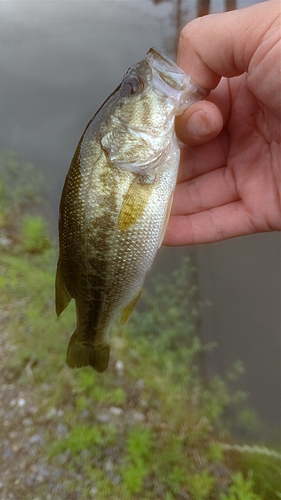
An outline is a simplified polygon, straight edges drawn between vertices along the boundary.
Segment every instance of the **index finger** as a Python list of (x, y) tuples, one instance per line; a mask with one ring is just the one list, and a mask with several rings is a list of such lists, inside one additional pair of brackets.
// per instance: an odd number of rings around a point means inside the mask
[(279, 2), (272, 0), (234, 11), (200, 17), (187, 24), (182, 30), (179, 41), (177, 63), (185, 72), (191, 75), (195, 83), (208, 90), (214, 89), (222, 76), (229, 77), (237, 76), (247, 71), (252, 58), (263, 36), (270, 26), (276, 16), (276, 10)]

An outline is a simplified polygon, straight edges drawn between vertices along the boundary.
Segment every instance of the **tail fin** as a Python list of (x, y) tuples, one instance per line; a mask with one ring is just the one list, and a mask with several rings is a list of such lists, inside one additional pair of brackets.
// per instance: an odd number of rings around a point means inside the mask
[(104, 344), (99, 346), (90, 345), (86, 345), (76, 341), (74, 332), (71, 338), (69, 344), (67, 354), (67, 363), (70, 368), (80, 367), (89, 365), (93, 367), (96, 371), (100, 372), (104, 372), (108, 367), (110, 348), (108, 344)]

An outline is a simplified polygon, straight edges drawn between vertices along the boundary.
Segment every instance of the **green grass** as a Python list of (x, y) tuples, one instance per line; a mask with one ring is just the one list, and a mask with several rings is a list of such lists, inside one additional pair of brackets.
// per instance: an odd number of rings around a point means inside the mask
[[(161, 275), (155, 278), (149, 291), (144, 291), (138, 308), (127, 325), (122, 330), (117, 323), (113, 328), (111, 343), (111, 357), (108, 370), (102, 376), (88, 367), (78, 370), (71, 370), (66, 366), (65, 359), (68, 341), (75, 328), (75, 310), (73, 301), (59, 319), (54, 313), (54, 279), (56, 264), (56, 252), (49, 238), (46, 225), (42, 217), (27, 214), (18, 222), (18, 231), (13, 248), (1, 249), (0, 304), (1, 313), (5, 319), (5, 332), (13, 347), (2, 368), (6, 382), (29, 392), (38, 411), (33, 419), (30, 434), (37, 432), (36, 425), (44, 435), (43, 455), (36, 456), (32, 459), (64, 471), (64, 498), (68, 500), (70, 492), (77, 492), (78, 499), (119, 500), (175, 500), (185, 498), (197, 500), (277, 500), (281, 498), (279, 481), (281, 469), (280, 460), (276, 457), (224, 448), (220, 443), (233, 439), (225, 422), (224, 415), (227, 409), (239, 404), (243, 410), (236, 411), (239, 425), (245, 429), (255, 427), (257, 433), (261, 424), (252, 412), (243, 406), (246, 393), (230, 390), (232, 380), (236, 381), (244, 370), (239, 362), (229, 370), (227, 383), (217, 376), (207, 386), (203, 383), (198, 360), (201, 354), (212, 346), (203, 346), (198, 335), (198, 318), (200, 313), (194, 276), (196, 271), (187, 257), (171, 275)], [(14, 157), (9, 157), (11, 168), (9, 183), (17, 188), (21, 207), (27, 207), (32, 198), (30, 165), (21, 187), (22, 175)], [(8, 202), (9, 214), (4, 211), (4, 204), (0, 205), (0, 225), (4, 228), (17, 204), (14, 195), (9, 197), (0, 176), (0, 191)], [(37, 496), (44, 498), (43, 485), (38, 488)], [(118, 360), (122, 361), (124, 369), (120, 371), (115, 367)]]
[(253, 492), (254, 483), (252, 479), (245, 479), (240, 471), (233, 476), (233, 480), (231, 485), (227, 494), (223, 493), (220, 496), (220, 500), (261, 500), (261, 497)]
[(65, 440), (58, 441), (52, 444), (49, 451), (50, 457), (52, 457), (67, 450), (69, 450), (73, 456), (78, 456), (82, 451), (86, 449), (90, 449), (96, 446), (101, 444), (103, 441), (102, 435), (100, 431), (97, 427), (91, 427), (81, 424), (77, 424), (67, 438), (63, 439)]
[[(65, 355), (67, 344), (75, 323), (75, 314), (73, 303), (59, 320), (54, 315), (53, 287), (55, 264), (55, 251), (48, 250), (38, 255), (5, 253), (1, 255), (2, 278), (0, 282), (1, 306), (10, 310), (9, 329), (12, 333), (15, 350), (9, 364), (10, 376), (16, 380), (27, 381), (26, 366), (32, 370), (32, 389), (39, 404), (43, 386), (47, 385), (41, 410), (46, 413), (46, 407), (62, 410), (62, 420), (67, 429), (66, 435), (54, 441), (52, 428), (45, 428), (46, 450), (49, 462), (55, 465), (64, 453), (68, 453), (67, 470), (81, 469), (87, 485), (94, 479), (99, 491), (107, 491), (110, 496), (117, 493), (116, 498), (153, 498), (153, 491), (159, 491), (159, 499), (180, 498), (185, 494), (196, 500), (213, 500), (221, 493), (220, 500), (254, 500), (280, 498), (275, 478), (280, 474), (280, 466), (274, 460), (253, 456), (249, 464), (249, 457), (239, 456), (242, 472), (236, 473), (237, 461), (229, 458), (233, 453), (222, 450), (218, 441), (227, 434), (220, 420), (225, 408), (232, 399), (223, 381), (216, 377), (206, 389), (201, 382), (195, 362), (197, 352), (204, 348), (195, 336), (193, 327), (189, 327), (190, 337), (186, 339), (174, 332), (176, 340), (183, 352), (173, 351), (171, 325), (163, 333), (165, 348), (161, 344), (161, 338), (153, 333), (154, 304), (150, 302), (150, 309), (143, 313), (137, 312), (131, 323), (122, 331), (115, 326), (109, 370), (101, 376), (90, 368), (71, 370), (65, 366)], [(220, 493), (220, 477), (213, 473), (219, 465), (224, 472), (224, 484), (230, 485), (226, 491)], [(118, 376), (114, 364), (121, 358), (124, 365), (124, 374)], [(154, 303), (157, 310), (164, 288), (160, 287)], [(175, 328), (183, 321), (180, 310), (174, 317)], [(150, 333), (145, 336), (145, 327), (150, 324)], [(81, 454), (87, 456), (87, 461), (81, 464)], [(87, 498), (87, 486), (80, 498)], [(136, 324), (140, 326), (136, 343)], [(249, 469), (256, 471), (248, 478)], [(106, 465), (111, 455), (110, 467)], [(240, 372), (240, 366), (233, 371)]]
[(25, 252), (37, 254), (41, 254), (50, 247), (50, 241), (48, 237), (48, 229), (47, 224), (43, 217), (39, 215), (35, 216), (29, 215), (25, 215), (22, 220), (21, 231), (20, 240), (21, 238), (21, 249)]

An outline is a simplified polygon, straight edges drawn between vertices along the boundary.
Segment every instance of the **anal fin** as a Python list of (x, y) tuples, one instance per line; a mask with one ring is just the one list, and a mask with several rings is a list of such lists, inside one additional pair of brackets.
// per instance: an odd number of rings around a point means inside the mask
[(121, 323), (125, 324), (127, 320), (128, 320), (132, 313), (135, 306), (138, 301), (142, 291), (142, 289), (137, 295), (123, 310), (121, 316)]

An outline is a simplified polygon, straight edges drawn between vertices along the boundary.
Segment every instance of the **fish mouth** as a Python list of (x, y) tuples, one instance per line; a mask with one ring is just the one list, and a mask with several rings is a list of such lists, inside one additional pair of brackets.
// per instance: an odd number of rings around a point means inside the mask
[(152, 85), (157, 93), (173, 99), (177, 105), (175, 107), (176, 115), (180, 114), (193, 103), (200, 99), (206, 98), (207, 92), (192, 81), (191, 77), (185, 73), (180, 67), (160, 51), (156, 50), (155, 48), (151, 48), (147, 53), (145, 59), (151, 68), (152, 72)]

